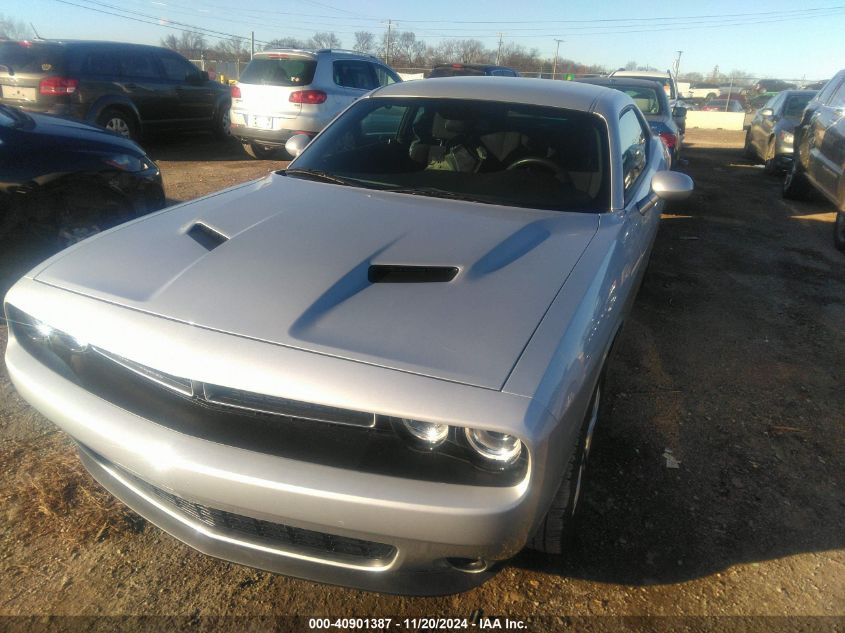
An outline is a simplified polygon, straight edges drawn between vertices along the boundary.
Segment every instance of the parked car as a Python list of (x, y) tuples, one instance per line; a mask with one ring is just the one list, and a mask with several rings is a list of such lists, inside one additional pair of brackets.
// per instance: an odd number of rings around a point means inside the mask
[(761, 79), (754, 84), (751, 91), (755, 93), (768, 92), (779, 92), (796, 88), (795, 84), (789, 83), (779, 79)]
[(496, 65), (482, 64), (470, 64), (454, 63), (452, 64), (443, 64), (435, 66), (429, 73), (428, 78), (463, 76), (489, 76), (520, 77), (519, 72), (511, 68)]
[(827, 82), (825, 79), (824, 81), (820, 81), (814, 82), (804, 85), (801, 89), (806, 90), (813, 90), (817, 91), (823, 89)]
[(783, 187), (783, 195), (787, 198), (803, 198), (812, 187), (835, 205), (837, 212), (834, 228), (834, 242), (838, 249), (845, 251), (845, 115), (845, 70), (840, 70), (807, 105), (800, 121), (794, 128), (793, 159), (791, 168), (787, 173)]
[(315, 135), (341, 111), (354, 101), (375, 88), (393, 83), (401, 82), (401, 78), (390, 68), (371, 55), (333, 49), (311, 50), (289, 49), (274, 49), (256, 53), (242, 73), (237, 84), (232, 86), (232, 134), (240, 139), (246, 152), (254, 158), (268, 158), (283, 147), (288, 139), (295, 134)]
[(577, 79), (578, 82), (607, 87), (622, 91), (629, 96), (640, 109), (648, 122), (653, 133), (659, 137), (666, 147), (670, 155), (672, 166), (676, 165), (678, 160), (683, 143), (683, 136), (674, 121), (673, 115), (685, 116), (687, 111), (677, 112), (682, 106), (676, 106), (674, 110), (669, 107), (668, 98), (658, 81), (631, 79), (624, 77), (608, 77), (603, 78)]
[(745, 152), (748, 157), (764, 161), (765, 171), (771, 174), (786, 170), (791, 164), (793, 152), (793, 129), (800, 120), (805, 107), (817, 92), (813, 91), (785, 90), (770, 98), (763, 108), (759, 109), (752, 120), (745, 139)]
[(765, 107), (765, 105), (780, 93), (774, 92), (766, 92), (755, 96), (751, 98), (748, 102), (748, 106), (754, 111), (758, 110), (761, 108)]
[[(677, 87), (676, 80), (668, 70), (664, 72), (656, 71), (627, 71), (623, 69), (618, 70), (613, 72), (608, 76), (622, 78), (642, 79), (655, 81), (659, 81), (663, 87), (669, 100), (670, 107), (675, 108), (677, 102), (681, 97)], [(675, 123), (683, 135), (685, 132), (685, 125), (686, 123), (684, 111), (684, 116), (674, 116)]]
[(0, 41), (0, 103), (20, 107), (28, 111), (59, 116), (102, 126), (124, 137), (139, 140), (146, 132), (198, 129), (207, 129), (223, 139), (229, 135), (228, 115), (230, 100), (228, 88), (209, 79), (208, 75), (177, 53), (165, 48), (113, 42), (36, 40), (32, 41)]
[(76, 439), (85, 465), (104, 486), (139, 513), (190, 545), (219, 558), (294, 576), (394, 593), (443, 594), (476, 586), (525, 545), (546, 552), (562, 552), (579, 502), (602, 399), (608, 357), (645, 272), (665, 201), (689, 196), (693, 181), (667, 169), (664, 149), (631, 99), (622, 92), (574, 82), (466, 77), (391, 84), (359, 99), (314, 140), (298, 134), (287, 144), (298, 156), (285, 171), (168, 210), (88, 241), (33, 270), (13, 287), (4, 300), (10, 326), (5, 365), (20, 394)]
[(716, 98), (720, 93), (720, 84), (708, 82), (698, 82), (693, 84), (684, 96), (685, 97), (696, 99), (710, 100)]
[(97, 127), (31, 112), (0, 104), (0, 241), (8, 238), (13, 229), (24, 227), (60, 245), (67, 245), (100, 230), (163, 207), (165, 200), (159, 169), (137, 144)]
[(714, 99), (702, 105), (700, 109), (704, 111), (735, 112), (745, 112), (745, 106), (737, 99)]

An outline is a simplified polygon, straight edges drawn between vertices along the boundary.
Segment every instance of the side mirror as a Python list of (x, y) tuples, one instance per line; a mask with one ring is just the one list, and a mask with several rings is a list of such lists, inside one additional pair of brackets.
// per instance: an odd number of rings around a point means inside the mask
[(643, 214), (658, 204), (661, 200), (670, 201), (679, 201), (688, 198), (694, 189), (694, 183), (690, 177), (685, 174), (679, 172), (666, 170), (657, 172), (652, 178), (651, 185), (652, 195), (639, 205), (638, 209), (641, 214)]
[(673, 118), (685, 118), (687, 114), (687, 108), (682, 106), (675, 106), (672, 111)]
[(762, 117), (769, 118), (773, 116), (774, 112), (772, 108), (764, 108), (760, 110), (760, 114)]
[(310, 142), (311, 138), (305, 134), (297, 134), (293, 136), (286, 142), (285, 147), (286, 152), (291, 156), (295, 158), (299, 156)]

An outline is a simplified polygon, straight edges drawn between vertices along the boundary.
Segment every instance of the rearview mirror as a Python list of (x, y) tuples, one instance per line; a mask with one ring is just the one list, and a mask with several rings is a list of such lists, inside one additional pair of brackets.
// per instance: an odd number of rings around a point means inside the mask
[(296, 134), (287, 141), (285, 145), (285, 149), (289, 155), (294, 158), (298, 157), (310, 142), (311, 138), (305, 134)]
[(652, 195), (639, 204), (638, 211), (643, 215), (658, 204), (661, 200), (670, 201), (679, 201), (687, 198), (692, 192), (694, 188), (694, 184), (691, 178), (685, 174), (679, 172), (666, 170), (657, 172), (652, 178), (651, 185)]

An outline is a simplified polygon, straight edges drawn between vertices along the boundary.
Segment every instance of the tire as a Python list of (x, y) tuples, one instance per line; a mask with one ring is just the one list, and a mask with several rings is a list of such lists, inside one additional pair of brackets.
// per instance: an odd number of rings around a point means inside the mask
[(212, 134), (219, 140), (227, 140), (231, 138), (231, 128), (230, 109), (228, 106), (220, 109), (216, 116), (212, 129)]
[(29, 225), (30, 232), (35, 238), (49, 245), (64, 248), (102, 231), (134, 218), (135, 214), (130, 203), (114, 192), (102, 186), (89, 186), (82, 185), (65, 187), (40, 197), (30, 210), (34, 219)]
[(746, 134), (744, 148), (744, 154), (746, 158), (753, 159), (757, 158), (756, 152), (753, 145), (751, 137), (751, 133), (750, 128)]
[(805, 199), (809, 195), (810, 185), (801, 167), (797, 155), (793, 161), (792, 167), (786, 174), (783, 184), (782, 194), (784, 198), (788, 199), (799, 200)]
[(277, 150), (274, 148), (269, 148), (253, 143), (244, 143), (243, 147), (246, 153), (255, 159), (264, 160), (273, 158)]
[(123, 110), (116, 108), (106, 108), (100, 115), (96, 122), (103, 127), (125, 138), (138, 141), (138, 126), (132, 116), (126, 114)]
[(775, 144), (774, 139), (770, 139), (767, 148), (766, 154), (764, 158), (764, 172), (768, 175), (776, 175), (778, 171), (775, 160)]
[(845, 211), (841, 210), (837, 212), (834, 227), (834, 244), (838, 250), (845, 252)]
[(562, 476), (560, 484), (550, 507), (535, 533), (527, 543), (527, 548), (548, 554), (563, 554), (576, 535), (577, 513), (582, 493), (587, 465), (601, 402), (603, 375), (594, 391), (581, 428), (577, 445)]

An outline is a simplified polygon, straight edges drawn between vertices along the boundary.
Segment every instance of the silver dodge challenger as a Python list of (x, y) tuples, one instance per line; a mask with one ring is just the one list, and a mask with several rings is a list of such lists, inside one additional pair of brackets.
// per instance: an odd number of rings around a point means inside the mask
[(28, 273), (4, 297), (10, 331), (5, 363), (20, 395), (74, 438), (85, 466), (101, 484), (139, 514), (199, 551), (227, 560), (292, 576), (392, 593), (441, 594), (476, 586), (524, 547), (557, 554), (565, 547), (580, 496), (600, 404), (606, 362), (644, 274), (664, 203), (688, 197), (693, 185), (688, 176), (667, 170), (665, 149), (630, 98), (620, 91), (591, 85), (529, 79), (469, 77), (390, 84), (355, 102), (316, 138), (293, 137), (287, 147), (297, 156), (286, 170), (126, 223), (65, 250)]

